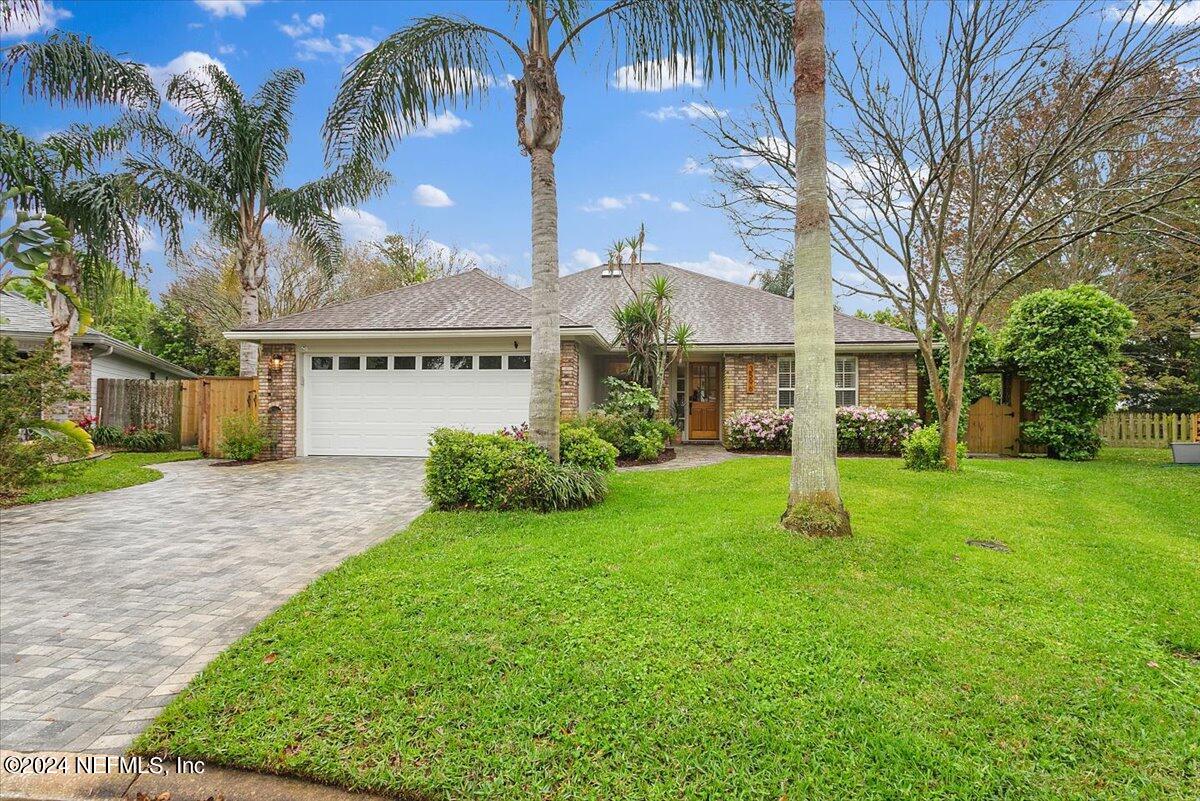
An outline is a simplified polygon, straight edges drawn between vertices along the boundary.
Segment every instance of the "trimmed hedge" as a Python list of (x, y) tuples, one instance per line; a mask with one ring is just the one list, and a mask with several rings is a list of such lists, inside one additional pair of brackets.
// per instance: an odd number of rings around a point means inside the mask
[[(443, 428), (432, 433), (430, 453), (426, 463), (425, 490), (435, 508), (490, 510), (528, 509), (539, 511), (552, 511), (585, 507), (602, 500), (607, 491), (605, 471), (569, 463), (553, 464), (545, 451), (529, 441), (500, 433), (486, 434)], [(585, 434), (570, 434), (571, 456), (589, 464), (605, 461), (605, 455), (616, 458)]]
[[(837, 408), (836, 414), (838, 453), (847, 453), (899, 455), (906, 439), (922, 425), (915, 411), (904, 409), (881, 409), (863, 406)], [(793, 413), (792, 409), (776, 409), (767, 411), (743, 413), (726, 421), (726, 446), (736, 450), (749, 450), (791, 452)]]

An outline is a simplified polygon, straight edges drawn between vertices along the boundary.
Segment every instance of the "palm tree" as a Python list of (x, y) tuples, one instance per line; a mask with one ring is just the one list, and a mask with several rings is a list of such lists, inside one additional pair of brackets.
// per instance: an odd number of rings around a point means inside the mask
[[(79, 299), (83, 271), (108, 259), (124, 265), (137, 263), (145, 231), (142, 220), (161, 227), (171, 244), (177, 242), (181, 218), (176, 209), (125, 171), (106, 171), (105, 165), (124, 150), (134, 133), (125, 117), (118, 124), (101, 126), (75, 125), (35, 142), (11, 126), (0, 124), (0, 177), (6, 187), (20, 189), (13, 199), (20, 213), (58, 220), (64, 230), (38, 278), (57, 290), (49, 294), (54, 343), (63, 364), (71, 364), (71, 336), (78, 323), (86, 327), (88, 316)], [(7, 49), (1, 69), (7, 83), (16, 71), (22, 72), (24, 94), (62, 105), (72, 103), (88, 107), (99, 104), (114, 104), (141, 111), (158, 106), (158, 95), (143, 65), (118, 59), (73, 34), (54, 33), (41, 43), (19, 43)]]
[(794, 39), (794, 81), (797, 202), (794, 251), (795, 387), (791, 474), (788, 507), (783, 519), (787, 528), (817, 536), (850, 536), (850, 522), (840, 497), (837, 467), (834, 374), (834, 324), (830, 227), (827, 200), (827, 167), (825, 137), (825, 52), (824, 15), (820, 0), (795, 0)]
[(580, 53), (581, 34), (594, 26), (606, 25), (615, 54), (631, 62), (636, 81), (677, 81), (682, 73), (695, 69), (706, 79), (750, 68), (772, 76), (782, 73), (787, 64), (789, 16), (779, 0), (616, 0), (594, 10), (583, 0), (524, 0), (512, 3), (522, 14), (528, 34), (524, 45), (499, 30), (459, 16), (432, 15), (420, 18), (391, 35), (355, 62), (346, 75), (324, 124), (329, 152), (333, 159), (385, 157), (398, 139), (446, 107), (480, 100), (502, 82), (497, 69), (510, 54), (520, 66), (521, 76), (512, 80), (516, 104), (515, 120), (519, 149), (530, 158), (532, 206), (532, 315), (530, 427), (531, 438), (558, 460), (560, 356), (557, 207), (554, 158), (563, 130), (564, 98), (559, 88), (558, 67), (564, 56), (574, 60)]
[[(271, 219), (289, 232), (308, 249), (322, 269), (332, 270), (341, 255), (341, 228), (331, 213), (336, 207), (357, 204), (388, 186), (392, 177), (365, 159), (352, 158), (330, 174), (292, 189), (280, 186), (280, 178), (286, 164), (295, 95), (304, 78), (302, 71), (292, 68), (275, 71), (251, 98), (246, 98), (236, 83), (220, 67), (210, 65), (173, 77), (165, 95), (190, 118), (180, 131), (170, 130), (150, 119), (140, 122), (155, 153), (127, 158), (127, 164), (147, 185), (171, 198), (178, 207), (205, 218), (217, 239), (232, 249), (241, 287), (241, 326), (259, 322), (259, 293), (266, 275), (266, 243), (263, 226)], [(258, 345), (243, 341), (240, 346), (240, 375), (257, 375)]]

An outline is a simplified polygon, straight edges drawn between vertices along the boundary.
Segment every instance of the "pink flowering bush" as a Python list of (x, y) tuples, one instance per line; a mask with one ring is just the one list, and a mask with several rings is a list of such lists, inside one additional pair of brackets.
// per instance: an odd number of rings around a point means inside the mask
[[(856, 406), (838, 408), (836, 413), (838, 453), (900, 454), (904, 441), (922, 425), (915, 411), (903, 409), (880, 409), (872, 407)], [(792, 409), (777, 409), (768, 411), (746, 412), (726, 420), (726, 446), (735, 450), (790, 451), (793, 414)]]

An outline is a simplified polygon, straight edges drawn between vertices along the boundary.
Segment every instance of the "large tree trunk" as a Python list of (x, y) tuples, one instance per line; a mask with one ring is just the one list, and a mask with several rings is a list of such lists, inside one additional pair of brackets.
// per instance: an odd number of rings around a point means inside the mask
[[(52, 328), (51, 341), (55, 346), (58, 359), (61, 364), (68, 367), (72, 364), (72, 354), (71, 337), (76, 332), (78, 320), (78, 311), (68, 297), (59, 292), (51, 292), (49, 296), (49, 306)], [(78, 296), (81, 286), (78, 264), (74, 255), (69, 253), (52, 257), (48, 265), (47, 276), (54, 283), (64, 285)]]
[(796, 113), (796, 177), (797, 195), (794, 260), (795, 370), (795, 395), (790, 492), (783, 524), (790, 529), (815, 536), (850, 536), (849, 518), (840, 499), (837, 466), (834, 373), (834, 321), (824, 113), (825, 71), (824, 16), (819, 0), (796, 0), (794, 28), (795, 74), (793, 87)]
[[(239, 325), (243, 328), (259, 323), (259, 293), (265, 277), (266, 254), (263, 240), (258, 236), (245, 243), (239, 248), (238, 259), (238, 269), (241, 286), (241, 304)], [(242, 340), (239, 345), (239, 375), (246, 377), (252, 377), (258, 375), (259, 344)]]
[(553, 155), (550, 150), (534, 148), (530, 153), (532, 196), (532, 306), (530, 433), (533, 441), (547, 450), (555, 462), (559, 460), (560, 363), (560, 326), (558, 272), (557, 201)]

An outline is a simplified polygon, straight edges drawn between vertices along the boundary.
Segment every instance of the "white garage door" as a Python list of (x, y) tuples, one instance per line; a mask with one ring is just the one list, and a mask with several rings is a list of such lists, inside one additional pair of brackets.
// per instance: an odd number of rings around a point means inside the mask
[(429, 434), (438, 427), (462, 428), (478, 432), (493, 432), (502, 427), (518, 425), (527, 420), (529, 397), (529, 354), (484, 354), (459, 351), (413, 355), (369, 354), (307, 355), (305, 366), (304, 423), (308, 455), (427, 456)]

